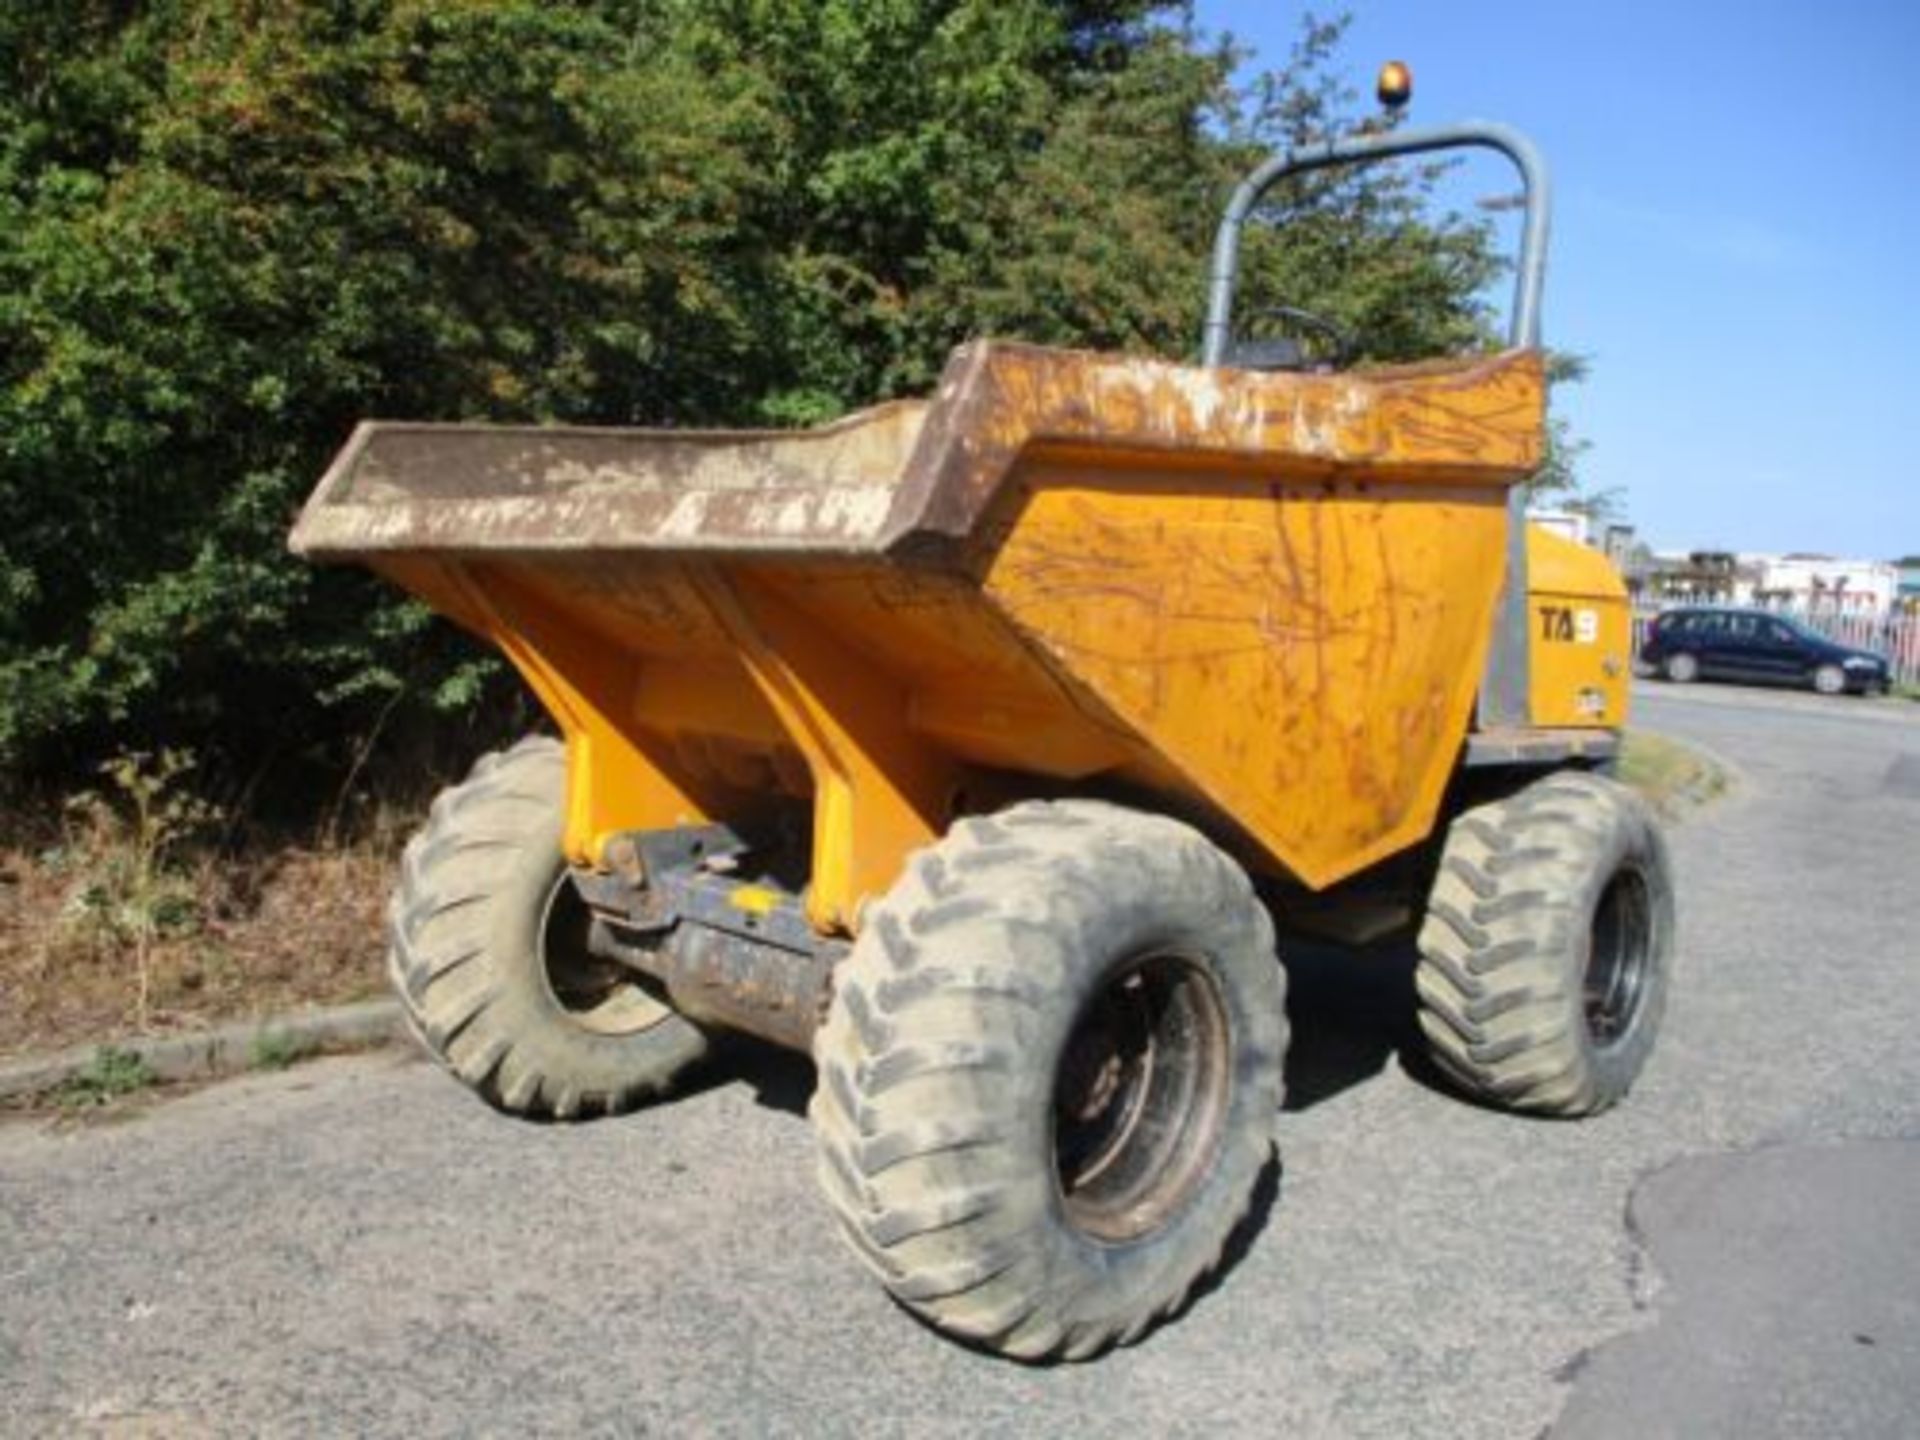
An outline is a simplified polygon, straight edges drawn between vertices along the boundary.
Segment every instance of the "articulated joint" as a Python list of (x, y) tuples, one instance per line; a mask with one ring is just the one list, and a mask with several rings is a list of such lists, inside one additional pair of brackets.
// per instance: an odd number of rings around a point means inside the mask
[(605, 849), (611, 871), (573, 869), (573, 884), (594, 915), (588, 944), (592, 953), (659, 981), (677, 1009), (693, 1021), (736, 1029), (805, 1053), (830, 1001), (832, 968), (848, 949), (844, 942), (819, 937), (807, 920), (803, 894), (765, 874), (746, 879), (749, 846), (725, 826), (707, 825), (618, 835)]

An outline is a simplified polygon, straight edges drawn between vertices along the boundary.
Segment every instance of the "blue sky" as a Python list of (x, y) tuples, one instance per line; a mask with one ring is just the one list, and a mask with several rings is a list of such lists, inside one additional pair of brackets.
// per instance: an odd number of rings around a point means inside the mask
[[(1628, 517), (1655, 547), (1822, 551), (1887, 559), (1920, 547), (1920, 93), (1920, 0), (1834, 0), (1830, 3), (1602, 0), (1356, 0), (1340, 64), (1367, 97), (1380, 60), (1402, 58), (1415, 70), (1414, 124), (1473, 117), (1507, 120), (1533, 135), (1547, 154), (1557, 191), (1544, 318), (1548, 343), (1592, 356), (1592, 378), (1555, 401), (1593, 447), (1582, 463), (1589, 484), (1624, 487)], [(1229, 32), (1277, 64), (1298, 31), (1299, 8), (1245, 0), (1199, 0), (1198, 19), (1209, 32)], [(1474, 194), (1510, 189), (1500, 160), (1471, 160)]]

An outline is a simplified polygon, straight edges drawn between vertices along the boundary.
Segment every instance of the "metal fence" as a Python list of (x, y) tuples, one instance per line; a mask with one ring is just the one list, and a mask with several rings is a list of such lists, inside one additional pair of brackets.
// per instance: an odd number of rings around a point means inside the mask
[[(1920, 614), (1893, 615), (1858, 614), (1829, 611), (1768, 611), (1798, 622), (1842, 644), (1878, 652), (1890, 658), (1895, 682), (1920, 687)], [(1659, 613), (1659, 609), (1636, 610), (1633, 619), (1633, 639), (1636, 658), (1651, 620)]]

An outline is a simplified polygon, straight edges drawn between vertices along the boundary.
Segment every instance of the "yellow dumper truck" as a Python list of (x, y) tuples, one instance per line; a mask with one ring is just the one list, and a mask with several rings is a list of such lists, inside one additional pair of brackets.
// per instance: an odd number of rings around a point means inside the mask
[[(1606, 776), (1625, 715), (1630, 642), (1624, 592), (1601, 557), (1525, 526), (1517, 488), (1542, 459), (1545, 381), (1537, 331), (1547, 212), (1544, 172), (1530, 144), (1505, 126), (1471, 125), (1371, 136), (1277, 157), (1243, 182), (1220, 225), (1201, 364), (980, 341), (957, 350), (934, 392), (797, 433), (362, 424), (320, 484), (291, 537), (300, 554), (366, 564), (501, 649), (560, 731), (488, 757), (438, 801), (406, 855), (391, 914), (391, 974), (421, 1044), (501, 1110), (568, 1120), (621, 1111), (666, 1091), (723, 1027), (812, 1053), (821, 1188), (853, 1248), (898, 1300), (947, 1332), (1016, 1357), (1086, 1356), (1141, 1335), (1215, 1265), (1271, 1156), (1288, 1034), (1280, 933), (1298, 920), (1356, 935), (1418, 922), (1420, 1023), (1436, 1069), (1479, 1100), (1551, 1116), (1587, 1115), (1619, 1099), (1646, 1060), (1664, 1006), (1674, 922), (1664, 846), (1644, 806)], [(1262, 192), (1284, 174), (1461, 145), (1505, 153), (1528, 185), (1509, 350), (1373, 370), (1315, 364), (1307, 342), (1236, 341), (1231, 324), (1239, 231)]]

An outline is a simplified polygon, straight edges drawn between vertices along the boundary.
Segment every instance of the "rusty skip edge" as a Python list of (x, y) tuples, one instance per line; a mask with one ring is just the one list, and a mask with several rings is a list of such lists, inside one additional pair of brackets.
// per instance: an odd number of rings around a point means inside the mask
[[(1155, 360), (979, 341), (956, 350), (929, 402), (892, 402), (808, 431), (690, 431), (363, 422), (328, 469), (289, 537), (294, 553), (328, 561), (400, 552), (535, 553), (640, 550), (704, 554), (938, 557), (971, 534), (1024, 453), (1037, 448), (1089, 448), (1120, 472), (1129, 459), (1283, 466), (1291, 479), (1330, 479), (1349, 474), (1504, 487), (1524, 478), (1540, 458), (1540, 356), (1533, 350), (1365, 373), (1323, 376), (1207, 370)], [(1448, 397), (1504, 384), (1512, 390), (1508, 407), (1450, 410)]]

